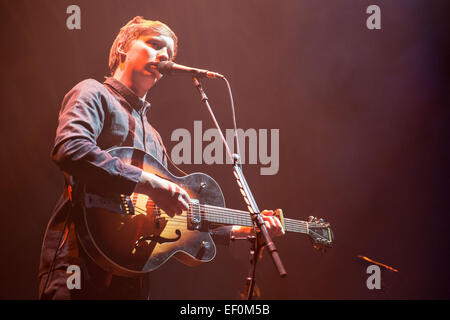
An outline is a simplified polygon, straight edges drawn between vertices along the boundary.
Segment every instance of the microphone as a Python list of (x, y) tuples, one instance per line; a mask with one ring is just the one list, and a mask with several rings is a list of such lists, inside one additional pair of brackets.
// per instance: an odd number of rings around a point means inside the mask
[(172, 75), (173, 74), (183, 74), (190, 75), (198, 77), (217, 78), (224, 79), (224, 76), (218, 73), (196, 68), (189, 67), (177, 64), (170, 61), (162, 61), (157, 64), (158, 71), (162, 74)]

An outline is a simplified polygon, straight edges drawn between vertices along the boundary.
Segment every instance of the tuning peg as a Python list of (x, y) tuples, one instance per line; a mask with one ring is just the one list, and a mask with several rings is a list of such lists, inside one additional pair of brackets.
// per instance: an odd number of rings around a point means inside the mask
[(323, 223), (324, 221), (323, 217), (322, 219), (321, 217), (319, 220), (319, 223)]

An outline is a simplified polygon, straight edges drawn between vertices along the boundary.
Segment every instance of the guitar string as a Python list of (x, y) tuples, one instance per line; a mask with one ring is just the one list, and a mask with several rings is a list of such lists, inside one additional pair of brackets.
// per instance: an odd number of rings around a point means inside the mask
[[(249, 220), (249, 213), (241, 210), (238, 210), (207, 205), (201, 204), (191, 203), (190, 206), (193, 211), (200, 208), (200, 213), (204, 212), (209, 213), (216, 213), (220, 215), (215, 215), (221, 217), (241, 218), (245, 220)], [(306, 225), (308, 222), (285, 218), (285, 222), (291, 223), (296, 223), (302, 225)], [(154, 210), (156, 207), (159, 211), (161, 209), (156, 206), (153, 201), (149, 207)], [(202, 211), (201, 208), (205, 208)], [(227, 213), (230, 212), (231, 214)]]
[[(250, 218), (247, 216), (238, 217), (240, 216), (229, 215), (225, 217), (223, 214), (211, 214), (211, 212), (207, 212), (209, 217), (218, 217), (220, 221), (212, 221), (214, 222), (223, 223), (232, 225), (233, 224), (240, 224), (246, 226), (252, 226), (249, 221)], [(309, 229), (305, 226), (306, 222), (298, 221), (290, 219), (285, 219), (285, 224), (287, 231), (305, 233)], [(192, 216), (194, 214), (186, 212), (186, 216), (178, 216), (180, 215), (175, 216), (170, 219), (171, 225), (175, 222), (181, 224), (186, 224), (188, 216)], [(137, 207), (134, 208), (139, 212), (137, 213), (147, 214), (147, 210)], [(148, 207), (148, 209), (153, 210), (156, 208)]]
[[(184, 226), (185, 225), (187, 224), (187, 217), (181, 217), (175, 219), (173, 218), (169, 220), (167, 220), (167, 224), (171, 226), (180, 225)], [(307, 233), (307, 229), (305, 228), (298, 228), (294, 226), (287, 226), (286, 229), (291, 232)], [(251, 225), (242, 223), (241, 225), (251, 227)], [(231, 225), (236, 224), (240, 224), (235, 222), (231, 222), (229, 224)]]
[[(223, 219), (219, 220), (221, 221), (212, 221), (215, 222), (222, 223), (231, 225), (236, 224), (244, 226), (249, 226), (250, 228), (253, 224), (250, 224), (248, 220), (243, 220), (235, 219), (231, 221), (229, 220), (227, 221)], [(307, 228), (301, 225), (297, 225), (288, 223), (286, 224), (285, 224), (287, 231), (291, 231), (295, 232), (296, 231), (304, 233), (308, 230)], [(173, 222), (177, 222), (181, 224), (186, 224), (187, 222), (187, 218), (191, 216), (191, 214), (186, 215), (188, 216), (182, 216), (174, 217), (167, 221)]]
[[(184, 211), (188, 215), (192, 215), (196, 213), (202, 214), (200, 213), (206, 212), (209, 217), (220, 218), (220, 221), (212, 221), (215, 222), (225, 222), (226, 220), (230, 220), (242, 222), (246, 223), (246, 225), (250, 225), (251, 218), (246, 214), (230, 214), (224, 213), (222, 209), (215, 210), (207, 209), (205, 210), (200, 210), (199, 212), (195, 212), (195, 210), (191, 210), (195, 213), (191, 213)], [(286, 217), (285, 222), (286, 225), (302, 227), (302, 228), (306, 229), (307, 222), (303, 221), (299, 221), (287, 218)], [(147, 214), (147, 210), (137, 207), (135, 208), (141, 213)], [(156, 209), (161, 210), (154, 206), (150, 206), (146, 208), (152, 210)]]
[[(229, 214), (225, 212), (223, 208), (217, 207), (217, 210), (213, 207), (207, 208), (196, 212), (195, 209), (199, 209), (197, 204), (194, 205), (197, 207), (192, 207), (192, 212), (200, 214), (204, 212), (208, 214), (208, 217), (214, 217), (220, 218), (220, 221), (212, 221), (215, 222), (223, 222), (228, 219), (238, 220), (247, 224), (245, 225), (250, 225), (248, 213), (241, 213), (244, 211), (240, 211), (234, 210), (239, 213)], [(306, 229), (307, 222), (295, 220), (287, 218), (283, 220), (285, 220), (285, 225), (302, 227)], [(147, 207), (147, 210), (155, 210), (153, 209), (161, 210), (157, 207), (153, 205)], [(142, 213), (147, 213), (146, 210), (138, 207), (135, 208)], [(194, 214), (184, 211), (189, 215)]]
[[(170, 221), (169, 227), (165, 226), (165, 230), (171, 230), (175, 228), (174, 224), (180, 224), (185, 225), (187, 222), (187, 218), (195, 214), (195, 213), (200, 214), (206, 213), (209, 218), (218, 218), (219, 221), (212, 221), (215, 222), (229, 224), (240, 224), (246, 226), (253, 226), (249, 223), (249, 219), (251, 219), (246, 211), (232, 209), (196, 203), (189, 203), (190, 211), (183, 211), (186, 215), (182, 217), (178, 215), (172, 218)], [(285, 220), (285, 226), (287, 231), (305, 233), (311, 232), (317, 234), (311, 230), (308, 230), (307, 226), (308, 222), (295, 220), (287, 218)], [(147, 215), (147, 210), (162, 210), (157, 207), (153, 201), (146, 200), (147, 204), (150, 203), (145, 209), (135, 206), (137, 212)], [(137, 197), (132, 197), (136, 200), (137, 200)]]
[[(215, 213), (219, 213), (223, 216), (227, 215), (228, 213), (226, 212), (232, 213), (233, 218), (234, 217), (238, 215), (244, 215), (246, 219), (247, 218), (249, 213), (245, 211), (214, 206), (211, 205), (199, 204), (191, 202), (189, 205), (192, 209), (199, 207), (201, 208), (205, 208), (206, 209), (201, 211), (215, 210), (214, 211)], [(147, 203), (151, 203), (151, 205), (155, 206), (154, 202), (152, 201), (147, 200)], [(290, 219), (285, 219), (285, 221), (288, 221), (292, 219)], [(301, 223), (305, 223), (307, 222), (303, 222), (299, 221)]]
[[(235, 220), (237, 219), (241, 222), (243, 222), (247, 225), (251, 225), (248, 221), (249, 217), (247, 212), (240, 210), (226, 208), (196, 203), (191, 202), (189, 205), (192, 212), (196, 212), (197, 209), (201, 211), (196, 213), (201, 213), (203, 212), (207, 213), (211, 217), (215, 217), (220, 218), (220, 222), (224, 222), (228, 218)], [(285, 226), (300, 227), (298, 228), (306, 229), (307, 222), (290, 219), (286, 217), (285, 222)], [(159, 210), (156, 206), (153, 201), (145, 201), (151, 205), (147, 205), (147, 209), (153, 209), (157, 208)], [(146, 213), (146, 209), (140, 209), (142, 213)], [(137, 196), (132, 196), (133, 199), (137, 200)], [(232, 213), (230, 214), (226, 212)]]

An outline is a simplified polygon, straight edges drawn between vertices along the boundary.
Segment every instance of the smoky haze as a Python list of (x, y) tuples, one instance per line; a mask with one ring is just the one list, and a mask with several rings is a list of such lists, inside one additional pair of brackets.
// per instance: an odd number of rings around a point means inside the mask
[[(179, 37), (177, 63), (219, 72), (230, 80), (236, 105), (238, 128), (279, 129), (279, 169), (276, 175), (260, 175), (261, 164), (246, 164), (243, 169), (260, 208), (282, 208), (286, 217), (303, 220), (313, 214), (331, 223), (335, 236), (335, 246), (324, 254), (315, 252), (306, 236), (290, 234), (275, 240), (288, 273), (287, 279), (280, 279), (266, 251), (258, 267), (257, 282), (263, 299), (366, 299), (449, 298), (448, 223), (448, 125), (449, 121), (447, 31), (444, 1), (375, 1), (381, 10), (381, 30), (368, 30), (366, 9), (373, 1), (237, 1), (121, 1), (117, 0), (76, 1), (81, 10), (81, 30), (69, 30), (66, 25), (68, 1), (0, 1), (3, 45), (0, 55), (3, 63), (1, 121), (3, 143), (2, 212), (1, 236), (0, 299), (33, 299), (37, 297), (37, 275), (41, 243), (47, 222), (63, 185), (62, 175), (50, 159), (60, 105), (64, 94), (82, 79), (91, 78), (101, 81), (108, 75), (107, 62), (111, 45), (121, 26), (137, 15), (167, 23)], [(238, 299), (248, 271), (248, 243), (244, 240), (219, 249), (213, 262), (192, 269), (172, 260), (152, 274), (151, 297), (155, 299)], [(178, 128), (192, 129), (195, 120), (203, 121), (203, 131), (214, 126), (189, 78), (165, 77), (146, 97), (152, 105), (148, 118), (161, 135), (170, 154), (176, 142), (170, 140), (171, 133)], [(186, 172), (203, 171), (218, 180), (229, 208), (246, 209), (229, 165), (180, 164)], [(204, 87), (223, 129), (233, 128), (226, 89), (220, 80), (203, 80)], [(398, 269), (398, 274), (382, 269), (382, 290), (368, 290), (366, 284), (368, 263), (358, 257), (363, 255)]]

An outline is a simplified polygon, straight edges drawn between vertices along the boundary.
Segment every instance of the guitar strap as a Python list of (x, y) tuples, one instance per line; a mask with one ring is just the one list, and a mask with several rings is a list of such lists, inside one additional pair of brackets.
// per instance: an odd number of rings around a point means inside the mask
[[(65, 218), (63, 229), (61, 232), (55, 251), (46, 279), (44, 286), (40, 294), (39, 299), (41, 300), (43, 295), (44, 295), (52, 276), (53, 276), (53, 272), (55, 268), (56, 259), (61, 249), (65, 243), (68, 237), (69, 229), (72, 213), (76, 204), (76, 199), (78, 199), (78, 183), (72, 183), (73, 181), (72, 177), (65, 173), (64, 174), (67, 185), (67, 189), (63, 192), (68, 192), (69, 202), (69, 207), (67, 210), (67, 214)], [(74, 188), (71, 186), (74, 185)]]
[(180, 172), (184, 175), (188, 175), (188, 174), (178, 167), (172, 160), (168, 154), (164, 144), (158, 132), (150, 125), (151, 129), (152, 129), (155, 136), (157, 137), (158, 141), (163, 149), (163, 151), (166, 157), (171, 164)]

